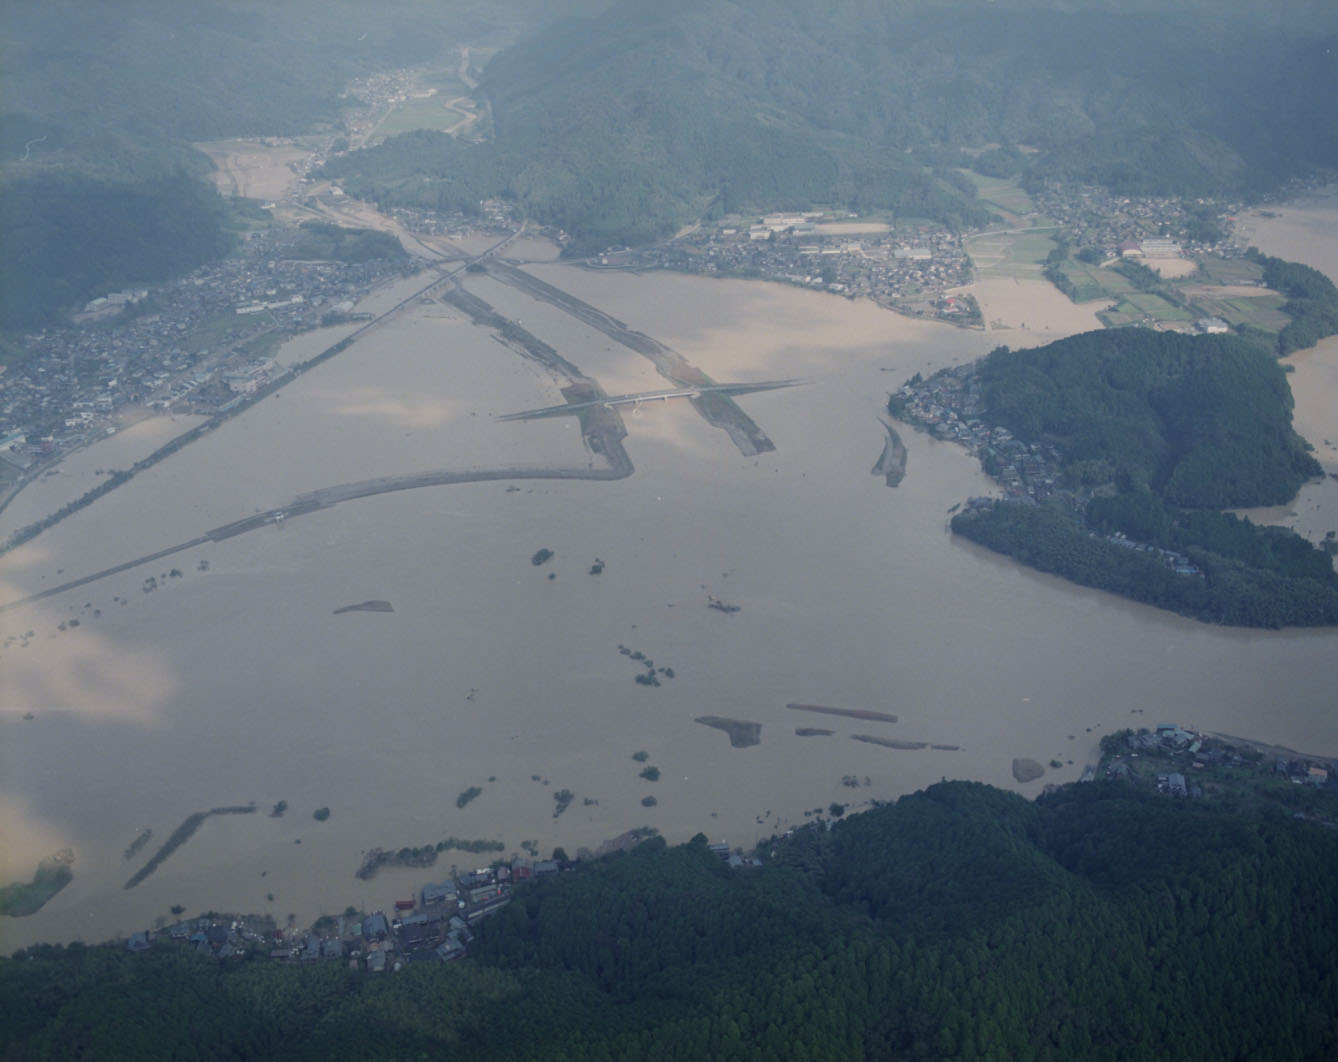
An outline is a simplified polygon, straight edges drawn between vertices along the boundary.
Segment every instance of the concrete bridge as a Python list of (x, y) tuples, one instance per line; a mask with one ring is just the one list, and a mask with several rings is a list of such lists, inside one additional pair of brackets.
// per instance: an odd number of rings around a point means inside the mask
[(705, 394), (716, 393), (732, 396), (793, 386), (801, 381), (791, 380), (781, 380), (750, 383), (708, 384), (697, 386), (682, 387), (670, 390), (598, 397), (593, 399), (502, 415), (497, 418), (504, 421), (525, 420), (575, 414), (585, 409), (599, 406), (610, 408), (626, 405), (638, 406), (643, 403), (658, 401), (666, 402), (676, 398), (699, 399)]

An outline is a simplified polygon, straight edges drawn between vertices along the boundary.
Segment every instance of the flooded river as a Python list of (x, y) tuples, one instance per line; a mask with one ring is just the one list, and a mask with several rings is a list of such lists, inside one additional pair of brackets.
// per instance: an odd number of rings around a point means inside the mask
[[(1338, 633), (1212, 628), (1034, 573), (947, 534), (949, 510), (992, 486), (964, 451), (903, 428), (908, 472), (896, 490), (870, 472), (885, 443), (879, 416), (888, 393), (912, 374), (974, 359), (996, 345), (1043, 342), (1085, 323), (1041, 285), (981, 297), (1033, 301), (985, 316), (1033, 326), (983, 333), (904, 319), (870, 304), (763, 283), (585, 271), (528, 254), (528, 271), (669, 345), (720, 383), (797, 377), (802, 385), (737, 398), (777, 448), (748, 458), (681, 399), (622, 408), (634, 474), (615, 483), (521, 479), (410, 490), (351, 501), (179, 553), (0, 615), (0, 815), (6, 880), (27, 879), (40, 858), (66, 846), (75, 851), (74, 881), (34, 917), (0, 923), (5, 951), (38, 940), (96, 940), (150, 926), (171, 908), (264, 911), (305, 921), (348, 904), (379, 908), (460, 866), (491, 859), (448, 851), (432, 871), (387, 870), (368, 883), (353, 877), (364, 850), (476, 838), (576, 850), (646, 824), (678, 842), (698, 832), (745, 847), (828, 806), (894, 798), (943, 778), (973, 778), (1035, 794), (1047, 783), (1075, 780), (1103, 732), (1171, 721), (1337, 754)], [(175, 544), (317, 488), (384, 475), (540, 464), (577, 470), (604, 467), (571, 418), (502, 423), (496, 416), (561, 402), (559, 379), (436, 301), (396, 317), (317, 369), (0, 561), (0, 604)], [(646, 359), (558, 310), (487, 277), (469, 277), (468, 287), (615, 394), (668, 388)], [(1335, 438), (1335, 347), (1295, 356), (1299, 426)], [(212, 817), (140, 886), (122, 886), (190, 813), (251, 802), (256, 814)], [(737, 749), (703, 714), (761, 723), (761, 744)], [(896, 724), (793, 711), (792, 702), (894, 713)], [(1014, 756), (1062, 764), (1020, 787), (1009, 772)], [(895, 749), (851, 739), (854, 734), (954, 748)], [(647, 687), (635, 652), (674, 672)], [(1251, 239), (1267, 250), (1272, 228), (1261, 218)], [(374, 599), (394, 611), (335, 611)], [(125, 849), (147, 827), (152, 839), (131, 859)], [(642, 749), (660, 780), (640, 778)], [(483, 792), (461, 809), (456, 798), (472, 785)]]

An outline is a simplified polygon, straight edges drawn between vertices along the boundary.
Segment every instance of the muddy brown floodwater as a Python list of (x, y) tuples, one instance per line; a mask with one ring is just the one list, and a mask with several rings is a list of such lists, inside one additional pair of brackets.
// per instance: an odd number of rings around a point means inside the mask
[[(471, 837), (578, 849), (648, 824), (678, 842), (700, 831), (739, 846), (802, 822), (811, 809), (895, 797), (944, 778), (975, 778), (1034, 796), (1047, 783), (1075, 780), (1103, 732), (1162, 719), (1337, 754), (1338, 635), (1331, 631), (1246, 631), (1209, 627), (1029, 571), (948, 535), (948, 510), (993, 487), (962, 449), (905, 429), (906, 475), (894, 491), (868, 471), (887, 440), (880, 416), (889, 392), (913, 375), (1087, 327), (1088, 315), (1024, 280), (985, 291), (986, 318), (1030, 327), (983, 333), (903, 318), (869, 304), (760, 282), (590, 272), (533, 259), (526, 270), (662, 343), (720, 382), (803, 379), (803, 385), (735, 398), (776, 447), (748, 457), (681, 399), (622, 410), (632, 475), (605, 481), (519, 479), (445, 485), (353, 498), (0, 614), (0, 807), (5, 881), (28, 877), (45, 855), (70, 847), (75, 880), (34, 917), (0, 922), (5, 951), (36, 940), (96, 940), (150, 926), (172, 906), (312, 917), (352, 905), (375, 908), (478, 857), (448, 853), (433, 871), (387, 869), (370, 882), (353, 877), (364, 851)], [(498, 415), (561, 403), (562, 374), (517, 353), (449, 302), (416, 305), (266, 400), (0, 560), (0, 603), (7, 603), (335, 485), (389, 476), (521, 466), (601, 469), (575, 417), (505, 422)], [(484, 275), (465, 285), (613, 394), (666, 389), (652, 362), (555, 306)], [(1333, 348), (1295, 357), (1298, 423), (1334, 439)], [(141, 885), (122, 888), (146, 856), (123, 857), (145, 827), (164, 839), (193, 813), (255, 801), (261, 814), (212, 816)], [(889, 718), (821, 718), (830, 735), (815, 741), (788, 704), (843, 705)], [(700, 717), (758, 725), (759, 743), (735, 748)], [(1013, 763), (1065, 764), (1016, 782)], [(641, 777), (640, 749), (660, 773), (653, 785)], [(394, 611), (342, 610), (351, 603), (383, 601)], [(483, 791), (460, 809), (456, 797), (474, 785)], [(575, 794), (558, 818), (555, 792)], [(641, 684), (650, 658), (660, 685)]]

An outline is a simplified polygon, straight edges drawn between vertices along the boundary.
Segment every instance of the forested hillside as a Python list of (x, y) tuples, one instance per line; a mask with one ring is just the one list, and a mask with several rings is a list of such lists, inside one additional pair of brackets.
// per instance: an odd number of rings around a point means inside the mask
[(184, 4), (170, 0), (110, 0), (93, 4), (74, 0), (16, 0), (0, 19), (0, 244), (4, 249), (5, 281), (0, 330), (41, 326), (84, 299), (128, 283), (158, 281), (224, 252), (228, 244), (217, 197), (201, 178), (211, 165), (189, 142), (227, 137), (297, 134), (335, 121), (341, 93), (352, 77), (440, 57), (463, 39), (501, 38), (544, 7), (529, 0), (501, 4), (464, 0), (450, 4), (402, 0), (373, 7), (350, 0), (294, 0), (280, 4), (227, 0)]
[(1338, 143), (1315, 134), (1338, 103), (1338, 71), (1327, 56), (1338, 38), (1338, 8), (1305, 0), (1262, 8), (1239, 0), (1163, 3), (1048, 0), (848, 0), (834, 8), (791, 0), (736, 0), (666, 4), (627, 0), (602, 14), (548, 28), (493, 59), (480, 89), (491, 105), (496, 138), (490, 145), (458, 153), (436, 136), (393, 142), (331, 168), (361, 194), (401, 203), (450, 201), (459, 187), (517, 198), (536, 217), (575, 234), (575, 250), (652, 238), (708, 211), (789, 208), (818, 203), (936, 218), (955, 225), (977, 222), (984, 214), (954, 167), (976, 165), (985, 172), (1097, 182), (1125, 193), (1205, 194), (1258, 192), (1294, 175), (1338, 163)]
[(179, 274), (225, 253), (231, 242), (225, 228), (225, 206), (213, 187), (181, 174), (134, 183), (101, 181), (75, 174), (60, 173), (41, 178), (32, 177), (9, 183), (0, 201), (5, 249), (0, 257), (0, 328), (38, 328), (93, 295), (128, 285), (158, 281)]
[(216, 1057), (542, 1059), (903, 1059), (1332, 1058), (1338, 1041), (1338, 842), (1319, 827), (1284, 819), (1267, 822), (1100, 782), (1068, 787), (1033, 802), (974, 783), (946, 783), (825, 829), (811, 826), (766, 850), (768, 866), (731, 871), (699, 839), (671, 850), (658, 840), (521, 889), (503, 914), (484, 922), (477, 957), (448, 965), (411, 962), (399, 973), (371, 977), (332, 963), (289, 965), (263, 959), (218, 963), (166, 943), (140, 955), (119, 949), (41, 948), (0, 964), (0, 1043), (7, 1058)]
[[(1055, 447), (1066, 491), (1045, 503), (974, 506), (952, 518), (953, 531), (1044, 571), (1211, 622), (1267, 627), (1338, 624), (1338, 576), (1328, 555), (1288, 529), (1258, 526), (1217, 509), (1283, 504), (1322, 469), (1291, 426), (1292, 397), (1285, 373), (1270, 352), (1235, 336), (1187, 336), (1130, 328), (1080, 334), (1031, 350), (996, 349), (979, 366), (978, 377), (987, 420), (1011, 430), (1022, 443)], [(1293, 282), (1301, 291), (1305, 281), (1328, 280), (1303, 266)], [(1271, 267), (1281, 283), (1289, 262)]]
[(1087, 332), (1029, 350), (996, 349), (981, 363), (979, 374), (989, 416), (1026, 441), (1053, 440), (1060, 448), (1069, 475), (1099, 483), (1110, 478), (1125, 486), (1151, 488), (1171, 504), (1188, 508), (1261, 506), (1287, 502), (1306, 479), (1320, 474), (1320, 467), (1291, 428), (1292, 396), (1283, 367), (1253, 344), (1233, 336), (1196, 336), (1134, 328)]
[(1283, 309), (1291, 319), (1278, 335), (1278, 352), (1280, 356), (1313, 346), (1321, 339), (1338, 333), (1338, 287), (1320, 271), (1306, 265), (1263, 255), (1250, 247), (1249, 253), (1264, 269), (1263, 280), (1266, 285), (1288, 297)]
[(532, 217), (571, 233), (570, 253), (653, 240), (704, 214), (824, 205), (931, 218), (962, 228), (990, 218), (960, 167), (988, 173), (1095, 181), (1127, 193), (1249, 194), (1338, 161), (1338, 140), (1319, 134), (1338, 103), (1338, 8), (1319, 0), (1291, 0), (1266, 7), (1239, 0), (1135, 0), (846, 0), (834, 8), (791, 0), (694, 0), (683, 2), (568, 0), (564, 3), (403, 0), (373, 7), (347, 0), (263, 4), (256, 0), (109, 0), (105, 3), (18, 0), (0, 23), (0, 152), (5, 184), (63, 168), (110, 183), (101, 193), (179, 172), (200, 175), (205, 164), (187, 141), (308, 131), (336, 119), (339, 93), (355, 75), (437, 59), (462, 40), (504, 41), (529, 26), (533, 33), (490, 63), (477, 94), (488, 104), (494, 137), (484, 145), (458, 145), (444, 134), (410, 133), (331, 164), (329, 172), (357, 194), (380, 202), (468, 210), (492, 195), (512, 198)]
[(72, 0), (15, 0), (0, 23), (5, 58), (4, 95), (0, 102), (0, 157), (7, 166), (24, 160), (29, 166), (66, 165), (115, 179), (160, 175), (165, 166), (208, 167), (185, 143), (226, 137), (299, 134), (338, 117), (339, 95), (352, 77), (437, 58), (464, 38), (494, 34), (536, 5), (527, 0), (488, 4), (463, 0), (445, 4), (419, 0), (396, 0), (373, 8), (350, 0), (288, 0), (280, 5), (247, 0), (207, 0), (189, 5), (169, 0), (108, 0), (95, 4)]

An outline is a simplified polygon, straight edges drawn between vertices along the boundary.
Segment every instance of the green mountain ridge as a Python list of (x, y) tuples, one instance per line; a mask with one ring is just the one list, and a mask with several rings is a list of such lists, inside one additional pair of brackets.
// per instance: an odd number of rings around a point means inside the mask
[(300, 134), (338, 118), (339, 95), (353, 77), (437, 59), (462, 39), (496, 34), (525, 8), (525, 0), (503, 4), (460, 3), (444, 6), (420, 0), (396, 0), (375, 10), (349, 0), (293, 0), (277, 6), (248, 0), (221, 0), (185, 5), (168, 0), (112, 0), (92, 5), (74, 0), (15, 0), (0, 23), (0, 42), (6, 62), (0, 117), (0, 155), (8, 167), (26, 159), (27, 167), (70, 166), (101, 177), (122, 178), (192, 164), (188, 142), (230, 137)]
[(1329, 51), (1338, 41), (1338, 13), (1306, 1), (1261, 12), (1243, 3), (1148, 5), (967, 0), (945, 3), (849, 0), (831, 9), (789, 0), (661, 4), (630, 0), (595, 16), (558, 23), (502, 52), (487, 66), (479, 91), (491, 104), (496, 140), (433, 162), (424, 155), (425, 141), (390, 143), (330, 168), (359, 193), (387, 202), (449, 205), (433, 195), (453, 180), (478, 193), (513, 197), (538, 219), (571, 232), (575, 251), (659, 237), (706, 211), (767, 210), (825, 204), (975, 224), (989, 216), (953, 167), (970, 165), (979, 152), (1003, 144), (985, 165), (1023, 168), (1028, 180), (1065, 179), (1105, 184), (1124, 194), (1253, 195), (1294, 176), (1338, 164), (1338, 145), (1316, 133), (1338, 102), (1338, 76)]
[(478, 87), (495, 135), (484, 144), (460, 144), (444, 134), (411, 133), (331, 162), (327, 170), (355, 194), (381, 203), (469, 211), (491, 196), (509, 197), (531, 218), (566, 230), (571, 254), (654, 240), (701, 216), (821, 205), (974, 226), (992, 217), (960, 169), (1102, 183), (1124, 193), (1254, 195), (1338, 162), (1338, 143), (1321, 133), (1338, 103), (1338, 10), (1315, 0), (1291, 0), (1265, 9), (1236, 0), (1124, 4), (1075, 0), (850, 0), (822, 9), (794, 0), (613, 4), (574, 0), (562, 4), (402, 1), (374, 10), (352, 2), (220, 0), (184, 7), (169, 0), (117, 0), (92, 6), (71, 0), (18, 0), (0, 24), (5, 93), (0, 100), (1, 195), (14, 183), (68, 170), (117, 185), (205, 171), (189, 140), (304, 132), (336, 121), (339, 91), (358, 75), (435, 59), (467, 40), (504, 41), (529, 26), (532, 34), (493, 58)]

